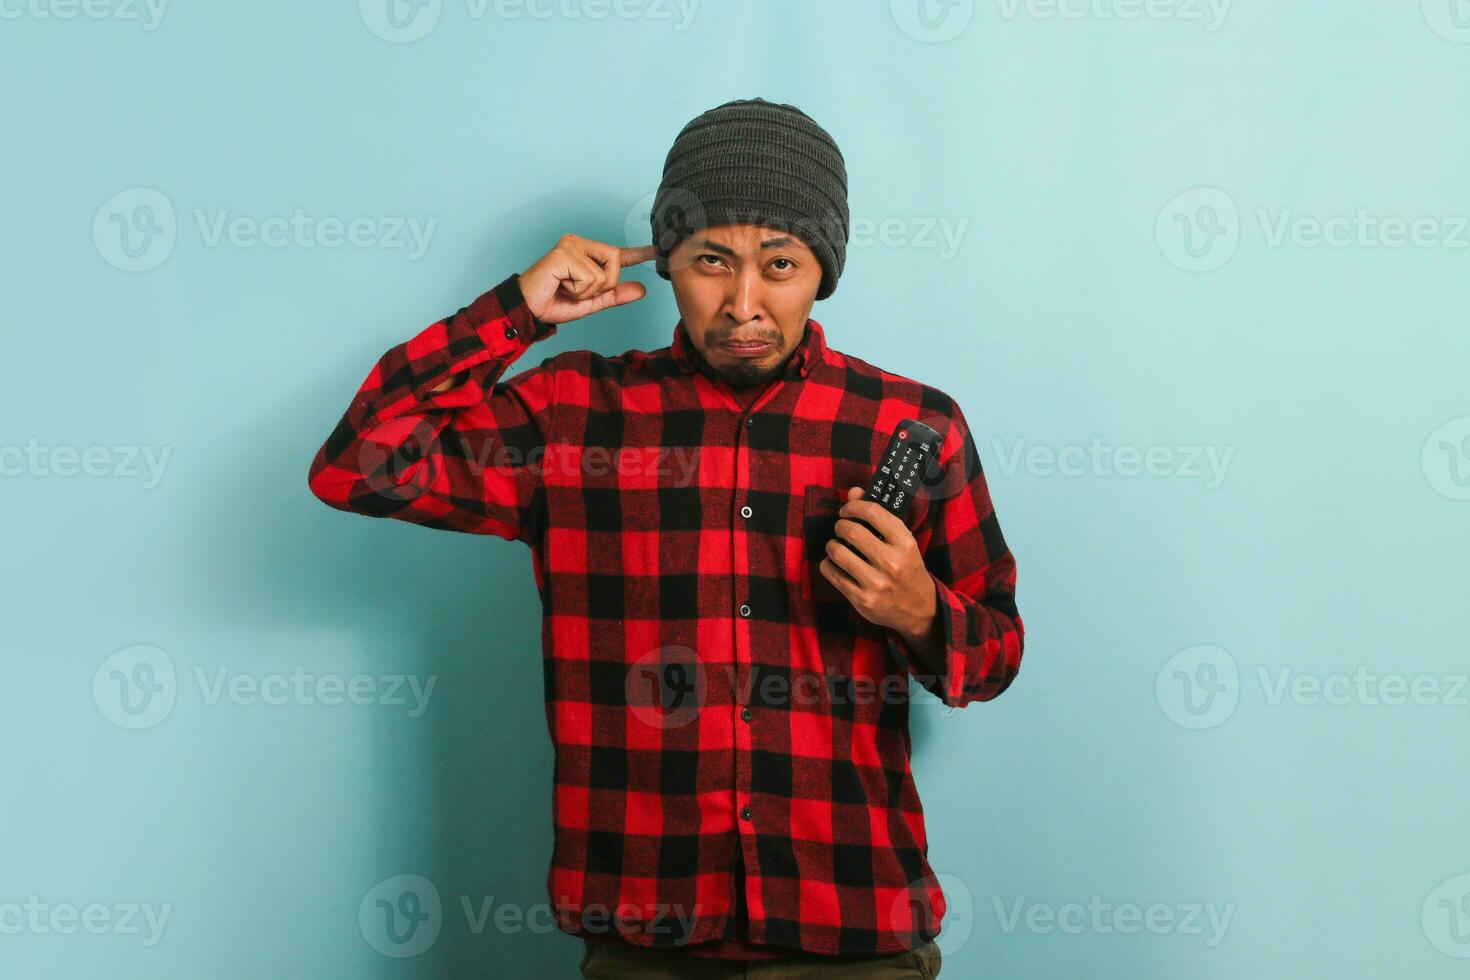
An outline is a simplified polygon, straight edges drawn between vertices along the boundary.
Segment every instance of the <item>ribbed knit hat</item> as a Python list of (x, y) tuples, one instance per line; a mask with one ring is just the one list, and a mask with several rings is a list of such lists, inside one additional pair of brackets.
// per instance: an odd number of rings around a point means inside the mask
[(656, 248), (655, 270), (669, 281), (668, 257), (681, 240), (699, 229), (724, 225), (749, 224), (781, 229), (799, 237), (817, 256), (824, 274), (815, 299), (824, 299), (832, 294), (843, 269), (850, 230), (845, 162), (835, 142), (825, 130), (797, 107), (756, 98), (730, 101), (701, 114), (683, 127), (666, 157), (662, 178), (651, 212), (652, 240)]

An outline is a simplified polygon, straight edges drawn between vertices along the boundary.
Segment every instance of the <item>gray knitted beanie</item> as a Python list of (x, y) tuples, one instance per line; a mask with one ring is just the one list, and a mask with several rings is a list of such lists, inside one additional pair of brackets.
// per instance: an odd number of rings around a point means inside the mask
[(815, 299), (831, 296), (843, 269), (850, 230), (845, 162), (835, 142), (823, 128), (795, 106), (755, 98), (730, 101), (703, 113), (685, 125), (669, 151), (651, 213), (652, 240), (656, 247), (655, 270), (669, 281), (668, 257), (682, 239), (702, 228), (740, 223), (781, 229), (799, 237), (817, 256), (824, 274)]

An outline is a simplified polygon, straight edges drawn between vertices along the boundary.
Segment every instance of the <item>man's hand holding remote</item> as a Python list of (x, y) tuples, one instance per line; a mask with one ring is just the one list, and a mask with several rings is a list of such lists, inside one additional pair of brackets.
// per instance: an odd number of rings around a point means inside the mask
[[(937, 600), (935, 586), (913, 534), (901, 519), (875, 501), (861, 499), (866, 493), (859, 487), (850, 487), (835, 526), (837, 536), (826, 543), (827, 556), (818, 565), (819, 572), (870, 622), (893, 629), (926, 664), (942, 671), (942, 639), (933, 630), (937, 623)], [(859, 523), (859, 519), (878, 531), (880, 537)]]

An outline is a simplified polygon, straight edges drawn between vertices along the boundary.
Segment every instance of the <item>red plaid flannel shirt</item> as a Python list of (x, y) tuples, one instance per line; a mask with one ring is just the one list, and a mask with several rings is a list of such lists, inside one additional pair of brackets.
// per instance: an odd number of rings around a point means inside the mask
[[(615, 934), (640, 946), (681, 947), (723, 939), (822, 954), (882, 955), (909, 949), (938, 934), (946, 900), (930, 867), (923, 813), (909, 763), (909, 676), (953, 708), (995, 698), (1014, 680), (1023, 654), (1023, 625), (1014, 603), (1015, 565), (997, 522), (973, 440), (956, 403), (938, 391), (827, 347), (822, 326), (812, 319), (781, 376), (746, 409), (694, 348), (681, 321), (668, 348), (604, 356), (588, 350), (563, 351), (506, 379), (507, 367), (558, 329), (531, 314), (514, 275), (381, 356), (310, 466), (309, 487), (319, 499), (340, 510), (526, 542), (543, 604), (543, 662), (548, 724), (554, 748), (553, 851), (547, 884), (560, 929), (572, 935)], [(863, 619), (817, 569), (848, 486), (865, 486), (891, 432), (905, 417), (919, 418), (945, 435), (935, 470), (905, 516), (936, 586), (944, 671), (929, 676), (896, 633)], [(733, 935), (735, 888), (744, 888), (749, 932)], [(744, 877), (732, 874), (738, 848)]]

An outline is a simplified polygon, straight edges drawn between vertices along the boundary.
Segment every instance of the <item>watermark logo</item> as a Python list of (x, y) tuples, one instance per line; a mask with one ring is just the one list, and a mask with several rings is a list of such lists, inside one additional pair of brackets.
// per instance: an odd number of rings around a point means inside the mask
[(99, 903), (47, 902), (33, 893), (25, 902), (0, 902), (0, 935), (73, 935), (80, 931), (95, 935), (141, 936), (141, 945), (151, 949), (160, 941), (173, 907), (172, 902), (156, 906), (152, 903)]
[(1397, 249), (1406, 248), (1456, 250), (1470, 248), (1470, 217), (1423, 215), (1413, 217), (1377, 214), (1359, 207), (1354, 212), (1324, 216), (1298, 213), (1294, 208), (1280, 208), (1273, 214), (1268, 208), (1257, 208), (1256, 215), (1266, 245), (1276, 250), (1289, 244), (1300, 249)]
[(1156, 678), (1156, 698), (1166, 717), (1182, 727), (1197, 730), (1213, 728), (1225, 722), (1233, 713), (1239, 700), (1240, 686), (1238, 669), (1234, 659), (1225, 649), (1212, 645), (1199, 645), (1177, 652), (1161, 667)]
[[(464, 14), (470, 22), (480, 22), (492, 17), (498, 21), (529, 20), (544, 21), (555, 19), (599, 21), (612, 17), (624, 20), (669, 21), (676, 32), (688, 31), (698, 7), (698, 0), (463, 0)], [(439, 25), (443, 11), (443, 0), (359, 0), (360, 18), (369, 31), (384, 41), (401, 44), (421, 40)]]
[(158, 29), (170, 0), (0, 0), (0, 20), (70, 21), (81, 17), (92, 21), (108, 20), (120, 22), (137, 22), (146, 34)]
[(1423, 15), (1434, 33), (1450, 41), (1458, 43), (1470, 43), (1470, 0), (1422, 0)]
[(1094, 437), (1087, 446), (1071, 445), (1057, 447), (1029, 443), (1016, 438), (1007, 449), (998, 438), (993, 440), (993, 452), (999, 460), (1001, 473), (1009, 478), (1021, 470), (1034, 477), (1062, 477), (1132, 478), (1145, 476), (1162, 479), (1187, 479), (1200, 481), (1205, 489), (1213, 490), (1222, 485), (1235, 452), (1235, 446), (1186, 445), (1178, 446), (1156, 445), (1144, 447), (1132, 445), (1111, 446)]
[(650, 242), (652, 233), (652, 209), (658, 194), (656, 190), (644, 195), (635, 202), (625, 216), (622, 248), (635, 248)]
[[(1305, 707), (1470, 707), (1470, 673), (1381, 673), (1363, 664), (1350, 671), (1315, 673), (1289, 665), (1257, 665), (1255, 672), (1263, 705), (1274, 708), (1288, 704)], [(1199, 730), (1219, 726), (1233, 713), (1244, 690), (1234, 657), (1219, 647), (1204, 645), (1187, 649), (1171, 657), (1156, 677), (1156, 696), (1165, 716), (1182, 727)]]
[(896, 895), (888, 910), (888, 933), (899, 936), (912, 936), (925, 924), (926, 892), (937, 889), (941, 898), (937, 908), (942, 909), (939, 938), (943, 938), (943, 952), (947, 955), (954, 955), (964, 948), (973, 935), (976, 923), (974, 900), (970, 889), (963, 880), (955, 876), (941, 873), (929, 875), (916, 879)]
[(1285, 666), (1272, 670), (1262, 665), (1256, 669), (1267, 705), (1278, 706), (1286, 702), (1305, 706), (1328, 705), (1398, 706), (1409, 704), (1420, 706), (1470, 706), (1466, 691), (1470, 684), (1470, 674), (1379, 674), (1361, 664), (1352, 673), (1336, 672), (1320, 675)]
[[(1363, 207), (1334, 214), (1306, 214), (1292, 207), (1256, 207), (1253, 212), (1265, 248), (1395, 250), (1408, 248), (1454, 251), (1470, 249), (1470, 215), (1383, 214)], [(1220, 268), (1233, 258), (1241, 243), (1245, 231), (1238, 205), (1230, 195), (1219, 188), (1195, 188), (1176, 196), (1162, 210), (1156, 222), (1155, 237), (1162, 254), (1177, 267), (1192, 272), (1209, 272)]]
[(140, 479), (143, 489), (153, 489), (159, 485), (172, 450), (171, 446), (160, 447), (128, 445), (111, 446), (101, 445), (78, 446), (68, 445), (45, 446), (35, 437), (31, 437), (24, 446), (0, 444), (0, 478), (29, 477), (41, 479), (70, 478), (79, 475), (94, 478)]
[(958, 254), (970, 222), (968, 217), (952, 218), (948, 216), (920, 215), (911, 216), (891, 215), (880, 218), (856, 215), (851, 217), (849, 245), (850, 249), (861, 249), (875, 246), (890, 249), (934, 250), (939, 261), (948, 261)]
[(1421, 909), (1421, 922), (1425, 936), (1436, 949), (1448, 956), (1461, 959), (1470, 958), (1470, 874), (1462, 874), (1442, 882), (1426, 898)]
[[(845, 223), (840, 215), (829, 214), (820, 219), (796, 220), (788, 231), (809, 245), (820, 237), (846, 240), (850, 250), (878, 247), (888, 249), (911, 249), (935, 252), (940, 261), (949, 261), (959, 253), (970, 226), (969, 216), (919, 215), (890, 215), (879, 217), (849, 214)], [(711, 219), (699, 197), (680, 186), (665, 187), (661, 200), (657, 191), (646, 194), (633, 204), (624, 218), (624, 247), (637, 247), (661, 239), (670, 252), (680, 240), (710, 226)], [(741, 224), (765, 225), (767, 219), (754, 209), (743, 218), (737, 210), (721, 209), (717, 221), (718, 226)], [(656, 232), (652, 225), (652, 215), (656, 205), (662, 217), (662, 225)]]
[(334, 706), (344, 705), (404, 707), (408, 718), (420, 718), (427, 709), (438, 679), (437, 675), (431, 674), (424, 678), (411, 674), (355, 675), (345, 676), (333, 673), (311, 674), (298, 664), (290, 673), (271, 673), (260, 676), (231, 672), (227, 666), (218, 666), (210, 676), (203, 667), (195, 665), (193, 672), (204, 703), (212, 707), (224, 701), (239, 706), (267, 705)]
[(1181, 193), (1168, 202), (1158, 216), (1155, 229), (1156, 241), (1162, 253), (1172, 263), (1185, 271), (1206, 272), (1221, 268), (1233, 258), (1239, 246), (1241, 232), (1239, 211), (1232, 197), (1220, 188), (1198, 187)]
[(361, 933), (370, 946), (383, 955), (395, 958), (407, 958), (420, 955), (431, 947), (439, 936), (443, 920), (441, 901), (438, 889), (429, 879), (417, 874), (400, 874), (381, 881), (365, 894), (359, 905), (358, 920)]
[(890, 0), (890, 13), (895, 23), (902, 32), (915, 40), (925, 43), (944, 43), (957, 37), (968, 27), (974, 16), (976, 0)]
[(659, 647), (641, 656), (628, 666), (625, 678), (625, 698), (633, 717), (657, 731), (678, 729), (697, 719), (707, 694), (706, 675), (695, 651), (687, 646), (673, 644)]
[(1470, 500), (1470, 416), (1463, 416), (1446, 422), (1429, 435), (1423, 447), (1421, 455), (1421, 467), (1431, 487), (1445, 498), (1458, 501)]
[[(931, 455), (922, 464), (911, 496), (928, 503), (943, 503), (964, 493), (981, 472), (981, 461), (971, 433), (960, 419), (934, 414), (920, 414), (915, 420), (937, 432), (941, 439)], [(904, 491), (895, 489), (896, 496)], [(889, 435), (884, 434), (885, 445)]]
[(429, 34), (438, 24), (442, 13), (442, 0), (359, 0), (359, 12), (364, 25), (376, 36), (391, 43), (410, 43), (421, 39)]
[(507, 443), (494, 435), (459, 436), (459, 452), (444, 453), (431, 423), (422, 416), (410, 415), (390, 420), (364, 433), (355, 450), (356, 465), (368, 488), (385, 499), (408, 502), (433, 488), (443, 488), (451, 479), (468, 478), (479, 482), (490, 472), (505, 480), (524, 473), (543, 481), (552, 475), (563, 477), (615, 478), (631, 485), (689, 487), (698, 476), (701, 446), (585, 446), (557, 443), (524, 449)]
[(172, 661), (165, 652), (156, 646), (141, 644), (122, 649), (109, 656), (95, 671), (92, 686), (94, 702), (104, 718), (121, 728), (135, 730), (150, 728), (160, 723), (171, 713), (178, 693), (177, 675)]
[(1007, 22), (1023, 15), (1032, 20), (1101, 21), (1173, 21), (1201, 24), (1205, 31), (1213, 33), (1223, 27), (1233, 0), (998, 0), (1001, 15)]
[[(657, 189), (645, 195), (633, 204), (625, 219), (624, 233), (627, 247), (638, 247), (651, 243), (660, 247), (667, 253), (671, 253), (680, 241), (710, 226), (710, 220), (698, 195), (681, 186), (671, 185)], [(687, 256), (676, 259), (670, 254), (667, 269), (670, 273), (683, 267), (693, 259)], [(659, 217), (658, 227), (654, 226), (653, 217), (656, 209)]]
[(112, 266), (124, 272), (144, 272), (158, 267), (171, 255), (177, 240), (177, 224), (173, 204), (162, 191), (148, 187), (135, 187), (120, 192), (109, 199), (98, 210), (93, 221), (93, 242), (100, 256)]
[(992, 903), (1001, 931), (1008, 935), (1023, 929), (1029, 933), (1043, 935), (1058, 933), (1069, 935), (1131, 935), (1146, 931), (1151, 934), (1202, 937), (1204, 947), (1214, 948), (1223, 941), (1235, 909), (1234, 902), (1222, 906), (1214, 903), (1154, 903), (1144, 906), (1131, 902), (1111, 903), (1094, 893), (1087, 903), (1071, 902), (1058, 905), (1028, 900), (1025, 895), (1006, 900), (999, 896), (992, 896)]
[(346, 218), (329, 215), (313, 215), (298, 207), (286, 215), (258, 216), (232, 213), (229, 209), (194, 209), (192, 213), (203, 246), (212, 249), (225, 245), (238, 249), (337, 249), (345, 247), (364, 250), (404, 250), (409, 261), (417, 261), (426, 253), (437, 224), (437, 217), (422, 221), (416, 216), (388, 215), (378, 216), (358, 215)]
[(490, 931), (503, 935), (530, 932), (541, 936), (579, 926), (583, 932), (607, 934), (647, 933), (653, 935), (688, 936), (705, 906), (698, 903), (691, 909), (677, 904), (621, 902), (614, 906), (598, 903), (578, 903), (563, 895), (555, 907), (544, 901), (528, 905), (498, 899), (495, 895), (452, 894), (447, 905), (432, 881), (419, 874), (399, 874), (383, 880), (369, 890), (358, 905), (359, 930), (368, 944), (382, 955), (397, 958), (416, 957), (430, 948), (445, 930), (461, 930), (459, 918), (450, 911), (457, 904), (463, 917), (462, 930), (475, 937)]
[[(203, 248), (330, 250), (344, 248), (367, 250), (404, 251), (411, 262), (424, 257), (439, 219), (397, 215), (356, 215), (345, 218), (333, 215), (315, 215), (298, 206), (286, 214), (259, 216), (237, 213), (228, 208), (192, 209), (193, 226)], [(111, 266), (127, 272), (147, 272), (163, 264), (173, 252), (181, 232), (172, 201), (157, 188), (137, 187), (116, 194), (100, 207), (93, 220), (93, 241), (99, 255)]]
[[(211, 672), (196, 664), (192, 671), (202, 704), (211, 707), (226, 703), (238, 706), (376, 706), (405, 708), (408, 718), (420, 718), (427, 710), (439, 676), (433, 674), (424, 677), (408, 674), (359, 674), (313, 673), (298, 665), (290, 671), (255, 675), (233, 672), (228, 666), (218, 666)], [(120, 727), (133, 730), (154, 727), (170, 716), (182, 688), (172, 659), (159, 647), (143, 644), (121, 649), (104, 660), (93, 675), (93, 701), (103, 716)]]
[[(706, 705), (713, 678), (720, 678), (720, 689), (734, 691), (734, 701), (726, 709), (740, 712), (745, 722), (753, 721), (753, 711), (776, 709), (785, 712), (796, 708), (829, 710), (837, 705), (866, 706), (880, 704), (896, 705), (910, 703), (910, 673), (898, 671), (881, 674), (846, 674), (824, 665), (822, 671), (796, 670), (786, 673), (740, 672), (735, 664), (702, 663), (693, 649), (675, 643), (649, 651), (627, 665), (624, 680), (624, 700), (634, 718), (651, 728), (662, 731), (679, 729), (698, 719)], [(929, 675), (916, 673), (912, 676), (922, 684), (937, 682)]]

